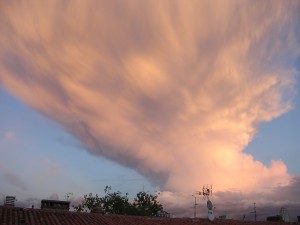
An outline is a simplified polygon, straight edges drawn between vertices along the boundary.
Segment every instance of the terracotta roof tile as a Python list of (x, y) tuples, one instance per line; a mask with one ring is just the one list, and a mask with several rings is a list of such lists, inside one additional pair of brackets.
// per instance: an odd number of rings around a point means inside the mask
[[(0, 225), (20, 225), (22, 220), (24, 220), (24, 225), (259, 225), (270, 224), (270, 222), (253, 222), (245, 221), (223, 220), (216, 220), (212, 222), (205, 219), (200, 220), (200, 219), (195, 220), (193, 219), (175, 219), (169, 218), (147, 217), (134, 216), (114, 215), (107, 215), (88, 213), (84, 213), (64, 211), (54, 210), (30, 209), (25, 209), (13, 207), (0, 206)], [(276, 225), (281, 225), (286, 223), (278, 223), (277, 221)]]

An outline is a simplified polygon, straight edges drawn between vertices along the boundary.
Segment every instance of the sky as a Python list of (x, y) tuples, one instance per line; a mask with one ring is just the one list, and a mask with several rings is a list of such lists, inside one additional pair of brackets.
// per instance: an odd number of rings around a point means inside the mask
[[(67, 193), (71, 193), (71, 200), (76, 203), (86, 193), (102, 193), (106, 185), (132, 196), (139, 191), (160, 192), (160, 200), (169, 211), (176, 216), (193, 216), (193, 194), (207, 184), (212, 184), (214, 193), (212, 200), (216, 206), (216, 215), (227, 214), (237, 218), (244, 214), (249, 214), (254, 201), (260, 211), (260, 219), (269, 214), (277, 214), (281, 207), (287, 207), (293, 217), (299, 214), (300, 202), (299, 194), (300, 178), (299, 158), (300, 108), (299, 84), (300, 64), (300, 5), (298, 1), (226, 1), (134, 1), (47, 1), (0, 1), (0, 198), (6, 195), (16, 195), (20, 205), (38, 204), (40, 199), (48, 198), (64, 200)], [(205, 214), (206, 202), (199, 197), (198, 214)]]

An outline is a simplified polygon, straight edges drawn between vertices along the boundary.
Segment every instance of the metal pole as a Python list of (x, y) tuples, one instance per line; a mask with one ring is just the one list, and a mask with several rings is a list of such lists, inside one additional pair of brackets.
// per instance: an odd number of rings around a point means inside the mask
[(194, 196), (195, 200), (194, 207), (194, 218), (196, 218), (196, 204), (197, 206), (196, 200), (196, 196)]
[(256, 203), (254, 203), (254, 211), (255, 221), (257, 221), (256, 207)]
[(196, 218), (196, 205), (197, 207), (196, 196), (195, 195), (191, 195), (194, 197), (194, 218)]

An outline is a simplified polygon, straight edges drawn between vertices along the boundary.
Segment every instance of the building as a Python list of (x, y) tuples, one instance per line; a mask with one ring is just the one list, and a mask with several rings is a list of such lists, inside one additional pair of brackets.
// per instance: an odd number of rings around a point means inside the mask
[(70, 207), (68, 206), (70, 206), (70, 202), (66, 201), (52, 200), (41, 200), (41, 209), (51, 209), (60, 210), (64, 210), (68, 211)]

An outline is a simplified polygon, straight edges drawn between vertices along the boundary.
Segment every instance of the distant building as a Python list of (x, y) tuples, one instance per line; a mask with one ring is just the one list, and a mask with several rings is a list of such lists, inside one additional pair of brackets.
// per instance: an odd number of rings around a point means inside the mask
[(269, 216), (267, 217), (267, 221), (275, 222), (279, 222), (283, 221), (282, 217), (279, 215), (275, 215), (277, 216)]
[(91, 213), (96, 213), (104, 215), (105, 213), (105, 211), (101, 208), (103, 207), (95, 207), (97, 208), (93, 208), (91, 211)]
[(271, 216), (267, 217), (267, 221), (280, 222), (278, 221), (286, 222), (290, 222), (290, 219), (288, 211), (286, 208), (282, 207), (280, 210), (279, 214), (275, 216)]
[(170, 218), (170, 213), (169, 213), (165, 211), (159, 213), (159, 217)]
[(288, 210), (284, 207), (283, 206), (280, 210), (280, 213), (279, 213), (282, 218), (283, 221), (285, 222), (289, 222), (290, 220)]
[[(228, 219), (227, 218), (227, 216), (226, 215), (223, 215), (219, 216), (219, 219), (224, 220)], [(244, 220), (244, 219), (243, 218), (243, 220)]]
[(70, 202), (68, 201), (51, 200), (50, 200), (41, 200), (41, 209), (49, 209), (64, 210), (68, 211), (70, 207)]

